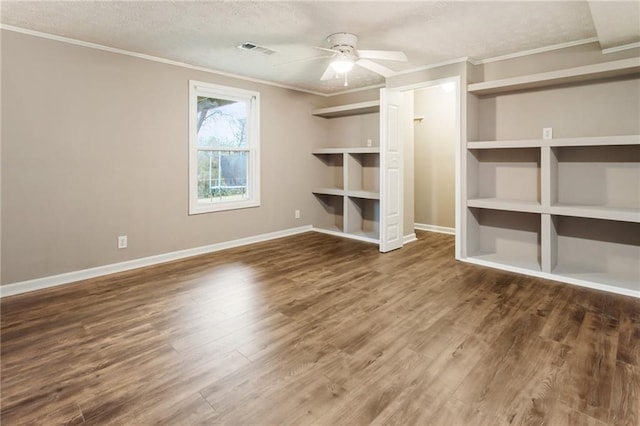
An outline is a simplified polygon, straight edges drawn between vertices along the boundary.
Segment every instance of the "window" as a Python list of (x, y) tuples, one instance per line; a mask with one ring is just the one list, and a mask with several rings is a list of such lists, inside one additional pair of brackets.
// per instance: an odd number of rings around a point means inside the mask
[(189, 156), (190, 192), (189, 213), (193, 214), (260, 206), (259, 161), (259, 93), (250, 91), (190, 80), (189, 103)]

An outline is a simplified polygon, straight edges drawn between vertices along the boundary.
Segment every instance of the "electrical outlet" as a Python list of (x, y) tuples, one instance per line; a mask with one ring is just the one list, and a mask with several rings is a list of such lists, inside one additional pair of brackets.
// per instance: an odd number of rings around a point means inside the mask
[(366, 143), (368, 144), (365, 146), (369, 147), (372, 147), (372, 139), (367, 139)]
[(547, 140), (553, 138), (553, 135), (552, 128), (543, 128), (543, 139)]
[(294, 211), (294, 215), (295, 219), (300, 219), (301, 216), (300, 211), (301, 210), (297, 209)]
[(119, 236), (118, 239), (118, 249), (122, 249), (127, 248), (128, 243), (127, 241), (127, 237), (126, 235), (124, 236)]

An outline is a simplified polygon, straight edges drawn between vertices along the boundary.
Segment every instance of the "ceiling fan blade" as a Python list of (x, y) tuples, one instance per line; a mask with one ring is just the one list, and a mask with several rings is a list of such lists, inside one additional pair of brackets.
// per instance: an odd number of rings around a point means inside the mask
[(321, 77), (321, 81), (329, 80), (335, 78), (336, 74), (331, 65), (332, 64), (329, 64)]
[(334, 53), (342, 53), (341, 51), (333, 49), (316, 46), (313, 46), (313, 48), (317, 49)]
[(407, 61), (408, 59), (405, 53), (400, 51), (394, 51), (372, 50), (357, 50), (357, 53), (360, 58), (367, 59), (373, 59), (395, 61)]
[(305, 58), (292, 61), (274, 64), (274, 66), (280, 66), (292, 64), (297, 63), (306, 62), (320, 59), (324, 59), (333, 57), (333, 55), (323, 55), (325, 56), (320, 56)]
[(384, 66), (371, 61), (366, 59), (361, 59), (357, 61), (356, 60), (355, 64), (369, 70), (381, 75), (385, 77), (390, 77), (396, 73), (394, 71)]

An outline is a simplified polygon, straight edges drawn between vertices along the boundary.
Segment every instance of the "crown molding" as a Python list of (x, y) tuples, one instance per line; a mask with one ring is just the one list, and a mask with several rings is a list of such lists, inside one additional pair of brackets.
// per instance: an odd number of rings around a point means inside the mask
[(593, 43), (599, 41), (597, 37), (593, 37), (591, 38), (585, 39), (562, 43), (528, 50), (489, 58), (478, 60), (476, 65), (500, 61), (533, 55), (550, 51), (558, 50), (581, 45)]
[(391, 78), (398, 76), (409, 74), (413, 73), (441, 67), (454, 64), (468, 62), (474, 65), (478, 64), (476, 60), (469, 57), (464, 57), (446, 61), (444, 61), (427, 65), (406, 70), (395, 72)]
[(640, 42), (634, 42), (636, 43), (632, 43), (613, 47), (607, 48), (602, 50), (602, 54), (608, 54), (617, 52), (631, 49), (640, 48)]

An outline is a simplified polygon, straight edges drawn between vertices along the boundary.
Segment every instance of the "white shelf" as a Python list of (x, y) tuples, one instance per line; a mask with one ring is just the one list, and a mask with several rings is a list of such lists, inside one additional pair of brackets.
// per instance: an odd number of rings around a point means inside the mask
[(380, 108), (380, 103), (378, 99), (374, 101), (370, 101), (351, 104), (332, 107), (323, 108), (312, 111), (312, 115), (325, 118), (331, 118), (373, 113), (379, 112)]
[(313, 229), (314, 231), (330, 235), (361, 241), (375, 244), (379, 244), (379, 239), (374, 236), (369, 235), (362, 233), (346, 233), (336, 229), (329, 229), (322, 227), (318, 227), (314, 226)]
[(610, 220), (629, 222), (640, 223), (640, 210), (634, 209), (615, 208), (604, 206), (596, 206), (576, 205), (560, 203), (544, 209), (546, 213), (556, 215), (588, 218)]
[(476, 83), (468, 85), (468, 92), (480, 95), (486, 95), (512, 91), (531, 89), (598, 79), (640, 74), (640, 58), (625, 59), (597, 64), (577, 67), (554, 71)]
[(560, 265), (553, 269), (552, 273), (559, 276), (575, 280), (596, 283), (600, 283), (605, 285), (632, 291), (640, 295), (640, 277), (636, 276), (621, 277), (604, 272), (586, 272), (584, 267), (573, 267), (562, 265)]
[(623, 135), (621, 136), (609, 136), (589, 137), (567, 138), (558, 138), (546, 140), (542, 139), (516, 140), (477, 141), (471, 141), (467, 143), (467, 149), (488, 149), (511, 148), (557, 147), (574, 146), (605, 146), (628, 145), (635, 145), (640, 144), (640, 135)]
[(533, 271), (540, 272), (541, 270), (539, 262), (516, 258), (512, 258), (503, 254), (493, 253), (477, 253), (468, 257), (468, 259), (478, 261), (477, 263), (489, 266), (492, 264), (498, 264), (506, 266)]
[(589, 137), (567, 138), (559, 138), (544, 140), (542, 146), (558, 147), (567, 146), (605, 146), (628, 145), (633, 145), (640, 144), (640, 135), (622, 135), (618, 136), (607, 136)]
[(344, 196), (346, 192), (342, 189), (338, 188), (330, 188), (324, 187), (322, 188), (314, 188), (313, 187), (312, 192), (316, 194), (330, 195), (337, 196)]
[(538, 148), (542, 146), (543, 140), (539, 139), (534, 139), (532, 140), (514, 140), (492, 141), (481, 141), (467, 142), (467, 149), (489, 149), (512, 148)]
[(489, 149), (512, 148), (560, 147), (571, 146), (605, 146), (628, 145), (635, 145), (640, 144), (640, 135), (622, 135), (620, 136), (608, 136), (588, 137), (566, 138), (558, 138), (546, 140), (542, 139), (516, 140), (475, 141), (471, 141), (467, 142), (467, 149)]
[(377, 233), (369, 232), (354, 232), (347, 234), (344, 236), (358, 240), (372, 243), (379, 244), (379, 240), (378, 235)]
[(356, 198), (369, 199), (374, 200), (378, 200), (380, 199), (380, 195), (378, 192), (362, 190), (348, 190), (345, 195)]
[(534, 201), (514, 200), (508, 200), (493, 198), (479, 198), (475, 199), (471, 199), (467, 201), (467, 206), (470, 207), (519, 212), (532, 213), (542, 213), (542, 207), (539, 202)]
[(380, 154), (380, 147), (333, 147), (331, 148), (320, 148), (312, 150), (312, 154), (316, 155), (337, 154)]

